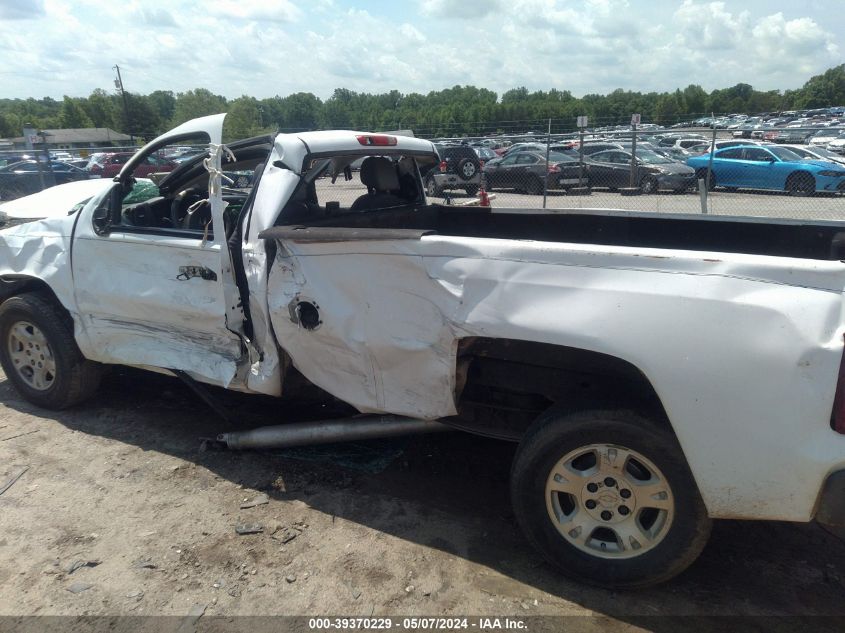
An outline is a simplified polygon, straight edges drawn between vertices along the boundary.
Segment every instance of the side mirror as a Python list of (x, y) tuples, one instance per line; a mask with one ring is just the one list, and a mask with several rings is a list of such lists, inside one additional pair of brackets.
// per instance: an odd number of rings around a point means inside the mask
[(92, 223), (94, 232), (98, 235), (103, 236), (109, 234), (111, 225), (111, 216), (107, 198), (104, 202), (99, 205), (93, 212), (92, 217)]
[(92, 213), (92, 224), (94, 232), (100, 236), (108, 235), (114, 222), (120, 223), (120, 215), (121, 203), (124, 197), (121, 186), (113, 186), (109, 193), (99, 204)]

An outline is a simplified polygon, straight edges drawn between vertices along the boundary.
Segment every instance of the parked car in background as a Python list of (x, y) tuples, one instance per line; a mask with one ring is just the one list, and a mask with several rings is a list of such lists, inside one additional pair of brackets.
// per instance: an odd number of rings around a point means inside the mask
[(0, 167), (2, 167), (23, 161), (32, 160), (36, 160), (36, 155), (32, 153), (14, 153), (5, 153), (0, 156)]
[(84, 170), (60, 161), (50, 161), (49, 165), (43, 162), (40, 174), (38, 162), (33, 159), (10, 164), (0, 169), (0, 200), (9, 200), (34, 193), (51, 186), (89, 178), (88, 173)]
[[(655, 193), (661, 190), (685, 191), (695, 187), (695, 171), (686, 165), (656, 153), (647, 151), (637, 152), (635, 184), (644, 193)], [(616, 189), (630, 186), (632, 153), (628, 151), (619, 149), (610, 149), (589, 155), (590, 186)]]
[[(112, 178), (118, 174), (122, 168), (134, 155), (134, 153), (126, 152), (114, 153), (104, 155), (101, 160), (94, 161), (88, 169), (91, 175), (106, 178)], [(166, 158), (161, 158), (155, 155), (151, 155), (146, 158), (144, 163), (137, 168), (136, 172), (139, 177), (147, 177), (150, 173), (171, 172), (178, 164)]]
[(814, 134), (814, 130), (803, 127), (797, 127), (793, 128), (789, 127), (778, 131), (770, 140), (780, 144), (803, 144), (807, 142), (808, 138)]
[(708, 140), (705, 136), (698, 134), (688, 134), (682, 135), (675, 133), (662, 135), (657, 139), (656, 144), (661, 147), (667, 147), (676, 146), (679, 140), (685, 140), (689, 141), (694, 140), (700, 143)]
[[(577, 157), (558, 152), (550, 152), (547, 163), (545, 149), (541, 152), (533, 151), (519, 151), (485, 164), (482, 175), (482, 185), (485, 189), (492, 190), (499, 188), (511, 188), (531, 194), (542, 194), (545, 189), (564, 189), (579, 185), (579, 162)], [(583, 169), (584, 183), (588, 180), (587, 170)]]
[(845, 165), (845, 156), (836, 153), (823, 147), (808, 145), (783, 145), (783, 147), (795, 153), (802, 158), (813, 160), (821, 160)]
[(499, 158), (499, 156), (492, 148), (485, 146), (474, 146), (471, 148), (475, 151), (479, 158), (481, 166), (488, 161), (493, 160)]
[[(845, 170), (841, 165), (824, 161), (806, 160), (790, 150), (779, 146), (738, 146), (719, 150), (714, 154), (708, 186), (710, 190), (718, 186), (734, 189), (742, 188), (786, 191), (794, 195), (809, 195), (816, 192), (845, 192)], [(709, 155), (688, 158), (687, 164), (696, 170), (697, 178), (706, 179)]]
[(206, 150), (202, 148), (197, 148), (185, 147), (187, 148), (182, 148), (177, 152), (166, 157), (168, 159), (178, 164), (190, 159), (199, 154), (206, 153)]
[(831, 142), (839, 138), (842, 133), (840, 130), (826, 128), (818, 131), (807, 139), (807, 144), (820, 147), (826, 147)]
[(441, 196), (445, 190), (463, 189), (468, 195), (474, 195), (479, 191), (481, 179), (481, 162), (474, 149), (468, 145), (435, 145), (441, 159), (440, 164), (430, 168), (423, 174), (426, 194), (431, 197)]
[(597, 142), (585, 142), (583, 146), (583, 153), (585, 156), (608, 150), (619, 150), (623, 149), (623, 145), (621, 143), (610, 141), (599, 141)]
[(689, 158), (692, 154), (688, 150), (675, 146), (670, 147), (660, 147), (654, 149), (655, 153), (661, 154), (672, 160), (686, 164), (685, 163), (687, 158)]
[(700, 137), (689, 137), (685, 138), (680, 138), (676, 139), (674, 144), (670, 146), (683, 149), (688, 149), (692, 147), (700, 145), (704, 142), (706, 143), (707, 139)]
[(764, 124), (760, 117), (751, 117), (747, 119), (740, 125), (732, 131), (732, 135), (736, 138), (754, 138), (754, 133), (760, 131), (758, 137), (762, 137), (762, 132)]
[(709, 154), (714, 146), (716, 151), (717, 150), (729, 147), (744, 146), (749, 145), (753, 146), (760, 145), (761, 141), (746, 139), (730, 139), (726, 140), (718, 140), (713, 143), (709, 142), (687, 148), (690, 153), (695, 155), (705, 153)]
[(838, 154), (845, 154), (845, 131), (843, 131), (838, 137), (827, 144), (826, 148), (829, 150)]
[(87, 171), (88, 159), (86, 158), (76, 158), (71, 160), (65, 161), (66, 163), (79, 168)]

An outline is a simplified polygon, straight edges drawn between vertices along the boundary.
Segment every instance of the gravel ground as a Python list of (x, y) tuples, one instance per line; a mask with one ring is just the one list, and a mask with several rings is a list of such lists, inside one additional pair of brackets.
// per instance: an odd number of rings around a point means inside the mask
[[(727, 615), (845, 615), (845, 541), (815, 525), (718, 521), (708, 547), (690, 570), (661, 587), (631, 592), (610, 592), (569, 581), (544, 564), (524, 542), (509, 508), (507, 481), (513, 445), (460, 434), (442, 434), (367, 445), (375, 459), (356, 462), (361, 446), (307, 454), (311, 462), (282, 453), (202, 451), (201, 439), (229, 429), (175, 379), (118, 368), (108, 376), (98, 396), (83, 407), (59, 413), (40, 410), (23, 401), (0, 373), (0, 486), (23, 469), (29, 468), (0, 498), (0, 615), (118, 615), (203, 613), (213, 615), (601, 615), (592, 628), (677, 630), (668, 617), (639, 621), (640, 616)], [(217, 391), (242, 426), (325, 415), (323, 410)], [(257, 534), (238, 535), (236, 526), (260, 526)]]

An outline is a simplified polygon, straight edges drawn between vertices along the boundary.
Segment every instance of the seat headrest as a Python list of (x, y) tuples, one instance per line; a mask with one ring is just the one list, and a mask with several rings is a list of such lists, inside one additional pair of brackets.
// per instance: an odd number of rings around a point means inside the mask
[(360, 177), (363, 184), (370, 188), (380, 191), (400, 190), (400, 185), (396, 169), (392, 161), (384, 157), (368, 157), (362, 163), (360, 170)]

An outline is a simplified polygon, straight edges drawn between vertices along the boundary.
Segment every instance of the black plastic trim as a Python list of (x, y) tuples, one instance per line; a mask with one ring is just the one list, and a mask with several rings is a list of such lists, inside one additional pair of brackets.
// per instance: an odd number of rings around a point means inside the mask
[(834, 526), (845, 526), (845, 470), (841, 470), (831, 474), (826, 480), (820, 495), (815, 518), (817, 522), (827, 525)]

